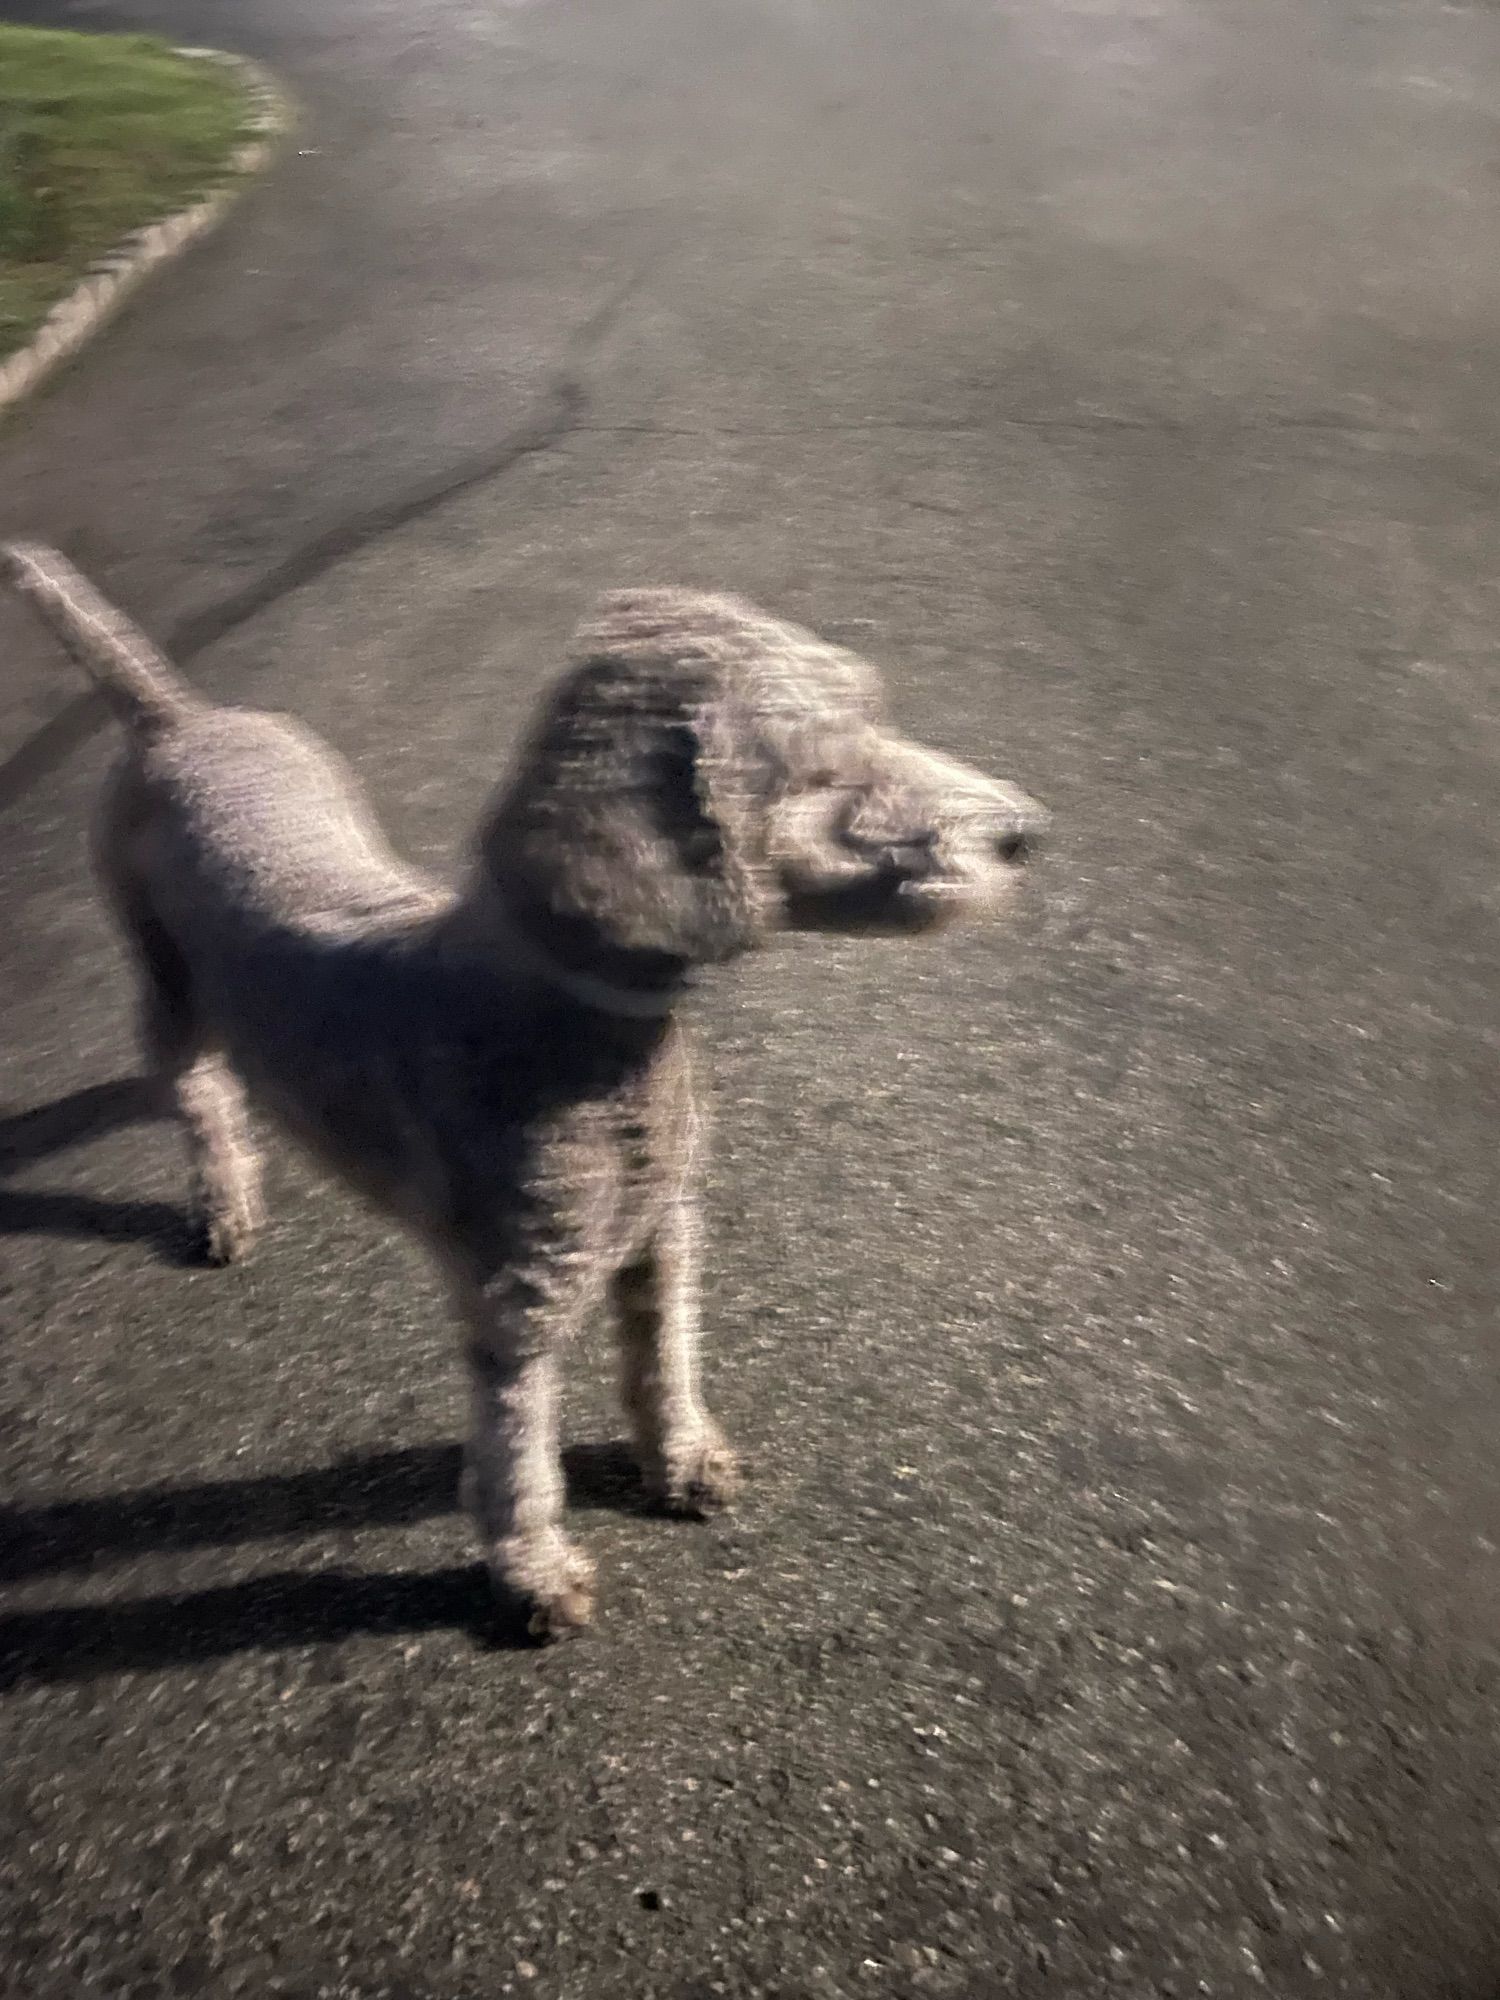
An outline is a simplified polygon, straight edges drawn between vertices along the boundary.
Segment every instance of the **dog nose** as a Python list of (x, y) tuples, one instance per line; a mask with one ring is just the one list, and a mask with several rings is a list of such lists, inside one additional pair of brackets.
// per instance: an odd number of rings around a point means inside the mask
[(1039, 804), (1022, 796), (1007, 801), (1006, 809), (993, 833), (994, 852), (998, 860), (1008, 866), (1021, 866), (1033, 858), (1049, 817)]
[(1039, 828), (1029, 825), (1007, 826), (995, 836), (995, 852), (998, 859), (1007, 866), (1023, 866), (1033, 858), (1038, 838)]

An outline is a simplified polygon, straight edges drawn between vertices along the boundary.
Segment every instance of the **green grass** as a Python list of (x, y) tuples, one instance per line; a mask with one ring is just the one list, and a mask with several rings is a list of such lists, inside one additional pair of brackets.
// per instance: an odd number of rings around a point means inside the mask
[(24, 343), (51, 307), (95, 260), (131, 230), (181, 207), (220, 178), (227, 157), (246, 127), (246, 102), (232, 78), (216, 65), (178, 57), (166, 44), (144, 37), (99, 36), (0, 25), (0, 357)]

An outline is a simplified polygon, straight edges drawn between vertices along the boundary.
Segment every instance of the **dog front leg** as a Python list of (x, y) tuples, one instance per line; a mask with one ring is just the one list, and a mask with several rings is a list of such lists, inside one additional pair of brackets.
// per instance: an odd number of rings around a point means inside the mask
[(737, 1488), (735, 1459), (703, 1402), (699, 1382), (699, 1253), (697, 1207), (692, 1195), (673, 1201), (642, 1257), (616, 1275), (614, 1291), (622, 1365), (622, 1398), (633, 1429), (637, 1457), (646, 1485), (656, 1499), (673, 1511), (701, 1515), (727, 1505)]
[(463, 1301), (472, 1397), (472, 1420), (465, 1464), (464, 1499), (476, 1525), (499, 1604), (539, 1639), (554, 1638), (590, 1622), (594, 1565), (564, 1534), (561, 1523), (565, 1486), (558, 1439), (559, 1354), (581, 1315), (513, 1280), (466, 1287)]

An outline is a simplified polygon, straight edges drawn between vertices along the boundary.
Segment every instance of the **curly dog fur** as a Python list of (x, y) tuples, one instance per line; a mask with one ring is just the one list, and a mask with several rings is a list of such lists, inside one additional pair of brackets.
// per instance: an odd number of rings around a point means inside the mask
[(449, 1280), (465, 1332), (473, 1405), (464, 1484), (496, 1591), (542, 1637), (588, 1621), (592, 1565), (565, 1535), (556, 1410), (559, 1360), (581, 1321), (607, 1303), (619, 1329), (625, 1405), (645, 1480), (669, 1508), (701, 1512), (731, 1497), (735, 1463), (698, 1389), (698, 1270), (703, 1132), (676, 1007), (697, 968), (750, 950), (775, 927), (913, 931), (998, 902), (1044, 818), (1027, 796), (897, 736), (880, 715), (876, 674), (865, 661), (731, 597), (648, 589), (607, 599), (480, 828), (466, 877), (455, 889), (404, 864), (388, 846), (346, 765), (291, 719), (209, 705), (56, 552), (22, 545), (5, 551), (5, 570), (109, 696), (128, 742), (103, 804), (95, 860), (140, 972), (142, 1042), (149, 1071), (172, 1091), (189, 1150), (207, 1257), (224, 1264), (247, 1252), (260, 1219), (259, 1172), (246, 1115), (246, 1094), (428, 1246)]

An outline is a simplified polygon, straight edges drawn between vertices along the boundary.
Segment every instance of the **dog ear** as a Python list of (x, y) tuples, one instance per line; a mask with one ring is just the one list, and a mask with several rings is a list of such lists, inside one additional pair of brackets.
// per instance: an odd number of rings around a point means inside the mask
[(581, 966), (624, 955), (686, 965), (722, 961), (753, 946), (765, 925), (756, 857), (760, 819), (746, 727), (727, 701), (723, 675), (707, 663), (677, 662), (668, 673), (643, 674), (637, 663), (608, 657), (587, 660), (565, 680), (541, 719), (515, 781), (490, 820), (483, 842), (484, 869), (515, 915), (544, 928), (543, 937)]

